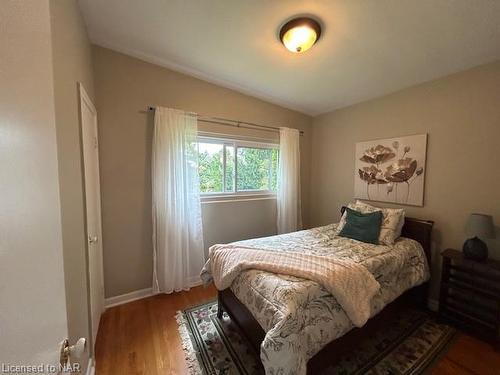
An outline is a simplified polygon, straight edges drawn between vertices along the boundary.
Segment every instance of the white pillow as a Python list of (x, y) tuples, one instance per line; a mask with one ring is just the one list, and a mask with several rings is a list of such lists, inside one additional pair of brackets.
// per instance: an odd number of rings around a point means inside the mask
[(382, 208), (372, 206), (364, 202), (357, 200), (355, 203), (355, 209), (363, 213), (368, 213), (378, 211), (382, 211), (383, 216), (383, 220), (379, 237), (379, 243), (389, 245), (394, 245), (395, 240), (401, 236), (402, 228), (404, 224), (404, 218), (405, 216), (404, 209), (400, 209)]

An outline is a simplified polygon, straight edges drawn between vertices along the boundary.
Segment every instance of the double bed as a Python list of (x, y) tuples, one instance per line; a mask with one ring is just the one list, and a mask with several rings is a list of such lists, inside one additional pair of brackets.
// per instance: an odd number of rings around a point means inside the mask
[(322, 284), (308, 279), (251, 268), (240, 271), (228, 287), (218, 292), (219, 317), (226, 312), (260, 354), (261, 360), (267, 374), (312, 374), (333, 363), (354, 346), (357, 341), (374, 329), (401, 305), (409, 303), (424, 305), (427, 298), (427, 285), (429, 278), (430, 246), (433, 222), (406, 218), (401, 237), (391, 246), (368, 244), (337, 235), (337, 224), (281, 235), (232, 243), (233, 247), (293, 254), (297, 253), (334, 259), (339, 262), (347, 262), (363, 266), (374, 278), (380, 287), (369, 302), (369, 321), (356, 328), (343, 306)]

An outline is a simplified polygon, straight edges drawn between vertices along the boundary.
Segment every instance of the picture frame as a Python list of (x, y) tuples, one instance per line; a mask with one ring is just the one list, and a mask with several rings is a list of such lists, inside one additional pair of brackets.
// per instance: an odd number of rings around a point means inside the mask
[(427, 146), (427, 133), (407, 136), (359, 142), (355, 146), (354, 198), (367, 200), (385, 202), (403, 205), (424, 206), (424, 195)]

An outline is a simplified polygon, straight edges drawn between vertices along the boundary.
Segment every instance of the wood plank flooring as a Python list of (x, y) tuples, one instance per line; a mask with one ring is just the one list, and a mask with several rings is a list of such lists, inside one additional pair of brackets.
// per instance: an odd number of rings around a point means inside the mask
[[(175, 312), (216, 298), (216, 288), (195, 287), (188, 292), (175, 293), (170, 295), (159, 295), (126, 304), (108, 309), (102, 317), (96, 344), (96, 375), (153, 375), (188, 374), (175, 318)], [(458, 375), (465, 374), (500, 375), (500, 353), (494, 351), (491, 346), (467, 335), (461, 334), (444, 357), (440, 361), (433, 370), (431, 374)]]

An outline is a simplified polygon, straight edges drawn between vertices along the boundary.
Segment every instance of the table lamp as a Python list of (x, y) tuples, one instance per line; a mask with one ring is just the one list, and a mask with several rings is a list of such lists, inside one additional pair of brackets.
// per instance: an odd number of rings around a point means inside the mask
[(482, 214), (472, 213), (469, 218), (466, 225), (466, 229), (469, 239), (464, 242), (463, 251), (465, 257), (473, 260), (484, 261), (488, 258), (488, 249), (486, 244), (480, 237), (484, 239), (495, 238), (495, 230), (492, 216)]

